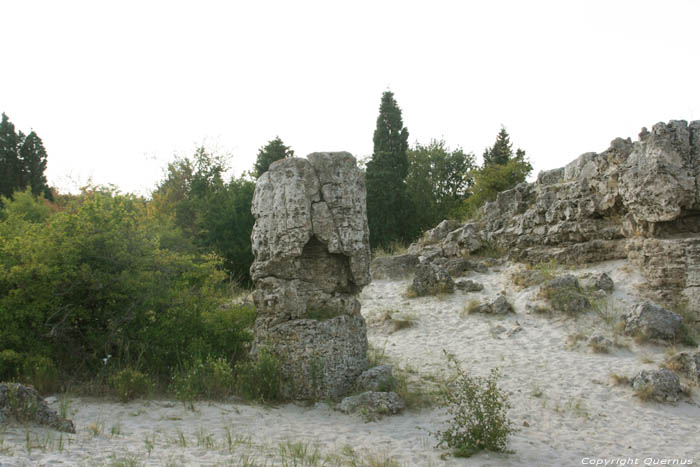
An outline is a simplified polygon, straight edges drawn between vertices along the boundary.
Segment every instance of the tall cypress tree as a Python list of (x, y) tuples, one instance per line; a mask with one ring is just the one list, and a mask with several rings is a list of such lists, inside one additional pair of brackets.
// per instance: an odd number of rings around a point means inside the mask
[(6, 114), (3, 112), (0, 122), (0, 195), (6, 197), (10, 197), (15, 190), (20, 187), (21, 167), (19, 159), (18, 148), (20, 135), (16, 133), (14, 125), (9, 120)]
[(257, 178), (267, 171), (270, 165), (275, 161), (294, 156), (294, 151), (289, 146), (285, 146), (282, 140), (277, 136), (276, 138), (268, 142), (268, 144), (259, 150), (253, 170), (253, 176)]
[(502, 127), (498, 134), (495, 142), (492, 148), (486, 149), (483, 155), (484, 161), (484, 166), (496, 164), (503, 165), (507, 164), (509, 160), (513, 157), (512, 146), (509, 136), (504, 127)]
[(51, 193), (44, 174), (47, 164), (47, 154), (42, 141), (34, 131), (25, 136), (21, 131), (17, 133), (14, 126), (9, 120), (4, 112), (0, 121), (0, 195), (10, 198), (16, 190), (22, 190), (28, 186), (31, 187), (32, 193), (37, 196), (42, 194), (51, 200)]
[(408, 173), (408, 131), (403, 125), (401, 113), (392, 92), (386, 90), (383, 94), (373, 139), (374, 145), (373, 155), (367, 164), (366, 173), (367, 199), (367, 210), (371, 247), (384, 247), (395, 241), (407, 242), (414, 237), (416, 228), (410, 221), (413, 216), (412, 204), (406, 189), (405, 179)]

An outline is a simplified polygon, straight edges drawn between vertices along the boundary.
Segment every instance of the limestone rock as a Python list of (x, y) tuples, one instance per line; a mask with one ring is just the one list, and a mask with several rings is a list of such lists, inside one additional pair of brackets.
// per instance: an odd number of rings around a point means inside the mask
[(648, 338), (666, 340), (668, 341), (676, 338), (681, 328), (682, 321), (682, 317), (661, 307), (648, 302), (645, 302), (634, 307), (632, 311), (624, 316), (625, 326), (624, 330), (627, 335), (642, 335)]
[(581, 279), (581, 284), (583, 288), (593, 290), (601, 290), (605, 292), (610, 293), (614, 290), (614, 283), (612, 279), (605, 273), (602, 273)]
[(75, 433), (75, 427), (71, 420), (61, 418), (48, 405), (33, 387), (15, 383), (0, 383), (0, 420), (12, 417), (21, 422), (28, 421), (48, 426), (62, 432)]
[(395, 385), (395, 380), (392, 373), (392, 365), (380, 365), (367, 370), (360, 375), (357, 380), (357, 387), (367, 391), (380, 391), (380, 392), (392, 390)]
[(401, 412), (405, 409), (405, 404), (395, 392), (386, 392), (368, 391), (358, 395), (346, 397), (338, 404), (337, 409), (345, 414), (354, 413), (359, 411), (363, 412), (364, 416), (371, 420), (386, 415), (397, 414)]
[(379, 257), (373, 260), (370, 267), (371, 275), (373, 279), (396, 279), (410, 276), (414, 274), (415, 269), (419, 262), (418, 256), (413, 254), (403, 254), (403, 255)]
[(681, 352), (674, 355), (665, 362), (665, 366), (668, 368), (683, 374), (692, 380), (697, 384), (700, 384), (700, 350), (693, 352)]
[(663, 368), (658, 370), (643, 370), (634, 377), (631, 382), (632, 386), (641, 397), (654, 399), (658, 402), (675, 402), (679, 400), (682, 394), (682, 390), (679, 377), (675, 374), (667, 369)]
[(584, 311), (591, 307), (589, 300), (582, 292), (578, 279), (572, 275), (566, 275), (554, 278), (542, 284), (540, 291), (540, 295), (548, 301), (553, 309), (569, 313), (579, 313)]
[(439, 293), (454, 293), (454, 282), (446, 270), (432, 263), (424, 262), (418, 265), (411, 288), (415, 292), (417, 296), (432, 295)]
[(495, 300), (489, 303), (479, 305), (470, 310), (471, 313), (500, 314), (507, 314), (513, 312), (513, 308), (512, 306), (503, 295), (499, 295)]
[(469, 280), (460, 280), (455, 283), (456, 287), (461, 290), (468, 293), (471, 292), (476, 292), (481, 291), (485, 288), (481, 283)]
[(312, 153), (307, 159), (289, 158), (275, 162), (257, 181), (252, 206), (255, 223), (251, 237), (255, 260), (250, 270), (255, 286), (254, 299), (258, 314), (255, 324), (254, 352), (265, 346), (281, 359), (283, 397), (301, 399), (338, 397), (350, 390), (356, 378), (367, 366), (367, 348), (366, 327), (356, 295), (370, 282), (369, 263), (369, 234), (366, 215), (366, 192), (363, 172), (357, 168), (355, 159), (348, 153)]

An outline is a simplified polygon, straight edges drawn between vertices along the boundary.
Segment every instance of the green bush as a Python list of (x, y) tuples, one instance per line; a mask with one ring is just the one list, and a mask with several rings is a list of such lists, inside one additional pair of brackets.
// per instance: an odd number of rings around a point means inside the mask
[(497, 369), (492, 369), (488, 377), (469, 376), (461, 367), (454, 357), (448, 355), (448, 361), (453, 364), (456, 374), (454, 381), (441, 393), (441, 403), (451, 416), (448, 428), (443, 431), (438, 431), (434, 434), (439, 440), (438, 446), (445, 445), (452, 450), (456, 457), (469, 457), (481, 451), (507, 452), (508, 436), (516, 430), (507, 416), (507, 411), (510, 407), (506, 394), (498, 388), (497, 381), (500, 375)]
[(115, 391), (118, 397), (123, 403), (146, 395), (150, 393), (153, 385), (149, 377), (141, 372), (131, 368), (127, 368), (118, 372), (109, 378), (109, 384)]
[(233, 370), (227, 360), (221, 357), (216, 358), (209, 356), (204, 362), (198, 357), (183, 367), (173, 375), (170, 389), (178, 400), (191, 407), (194, 401), (199, 398), (216, 399), (223, 399), (232, 393), (234, 386), (234, 379)]
[(22, 363), (23, 359), (22, 355), (15, 351), (10, 349), (6, 349), (1, 351), (0, 352), (0, 381), (16, 381), (20, 376), (22, 369)]
[(262, 402), (269, 402), (281, 400), (281, 391), (280, 362), (278, 357), (271, 351), (265, 348), (258, 349), (256, 360), (239, 363), (236, 367), (236, 387), (241, 396), (250, 400), (256, 400)]
[(22, 380), (28, 384), (32, 385), (39, 393), (46, 394), (60, 390), (60, 381), (58, 371), (53, 361), (47, 357), (36, 355), (28, 355), (24, 360), (22, 371)]

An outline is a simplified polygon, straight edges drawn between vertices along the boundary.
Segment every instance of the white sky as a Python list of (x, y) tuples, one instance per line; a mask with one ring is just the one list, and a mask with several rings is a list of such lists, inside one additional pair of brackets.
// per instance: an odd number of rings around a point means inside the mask
[(381, 95), (389, 87), (395, 94), (412, 142), (441, 138), (480, 156), (484, 148), (492, 144), (501, 124), (505, 125), (515, 146), (525, 149), (537, 171), (562, 166), (583, 152), (604, 150), (615, 136), (636, 138), (641, 127), (672, 119), (700, 119), (700, 2), (691, 0), (517, 1), (201, 1), (63, 1), (0, 0), (0, 109), (24, 133), (34, 129), (44, 141), (49, 155), (48, 180), (63, 190), (73, 190), (90, 177), (96, 183), (113, 183), (125, 191), (149, 194), (174, 154), (189, 155), (200, 144), (230, 156), (234, 174), (252, 168), (258, 149), (277, 135), (301, 157), (313, 151), (346, 150), (359, 157), (370, 155)]

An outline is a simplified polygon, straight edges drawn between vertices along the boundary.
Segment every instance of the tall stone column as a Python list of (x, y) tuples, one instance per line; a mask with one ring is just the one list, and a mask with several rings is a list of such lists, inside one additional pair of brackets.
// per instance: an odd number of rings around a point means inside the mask
[(255, 324), (254, 353), (264, 347), (276, 354), (282, 363), (282, 396), (297, 399), (336, 398), (348, 392), (359, 374), (368, 367), (366, 327), (357, 297), (362, 288), (370, 282), (369, 265), (370, 257), (364, 174), (357, 166), (355, 158), (347, 152), (310, 154), (307, 159), (291, 158), (275, 162), (257, 181), (251, 210), (256, 220), (251, 237), (255, 260), (250, 270), (255, 286), (254, 298), (258, 314)]

